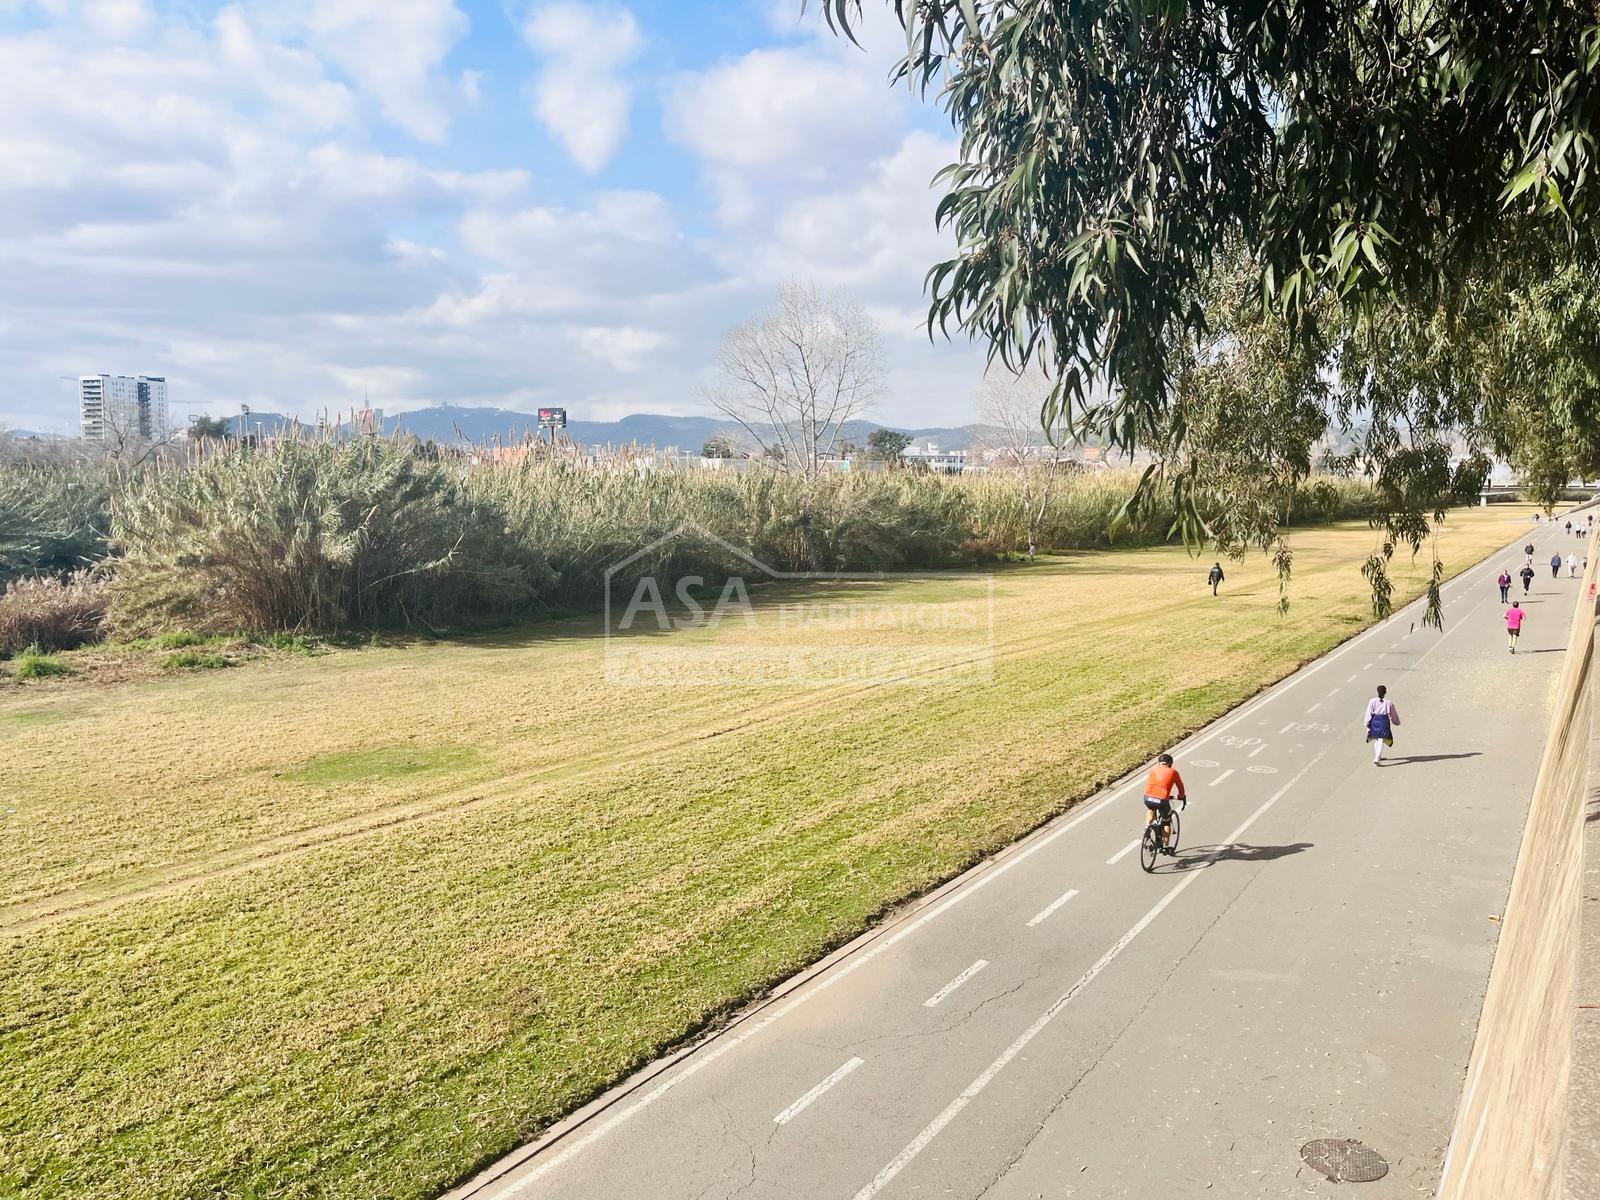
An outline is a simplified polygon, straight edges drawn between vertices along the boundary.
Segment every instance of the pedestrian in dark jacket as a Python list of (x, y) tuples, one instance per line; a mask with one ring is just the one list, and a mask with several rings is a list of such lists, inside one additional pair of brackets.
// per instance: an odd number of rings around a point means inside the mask
[(1207, 580), (1214, 596), (1218, 594), (1218, 587), (1225, 577), (1220, 562), (1216, 562), (1208, 573)]

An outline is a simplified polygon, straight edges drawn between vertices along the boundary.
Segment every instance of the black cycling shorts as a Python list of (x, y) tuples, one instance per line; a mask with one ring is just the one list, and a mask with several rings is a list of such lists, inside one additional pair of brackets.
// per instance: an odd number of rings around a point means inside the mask
[(1145, 807), (1156, 812), (1159, 817), (1164, 818), (1170, 816), (1172, 811), (1170, 798), (1156, 798), (1145, 795), (1144, 799)]

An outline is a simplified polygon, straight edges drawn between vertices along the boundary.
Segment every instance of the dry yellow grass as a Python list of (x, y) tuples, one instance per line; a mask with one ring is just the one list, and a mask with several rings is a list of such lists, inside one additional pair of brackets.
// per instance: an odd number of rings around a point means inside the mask
[[(1205, 564), (1173, 548), (1070, 556), (996, 574), (993, 680), (946, 687), (843, 686), (640, 689), (604, 685), (598, 621), (574, 619), (473, 642), (351, 652), (103, 690), (53, 684), (0, 702), (5, 787), (0, 864), (0, 1126), (0, 1192), (54, 1197), (429, 1196), (741, 998), (799, 967), (882, 911), (1006, 842), (1365, 625), (1367, 595), (1357, 567), (1373, 543), (1370, 530), (1348, 528), (1298, 533), (1292, 612), (1281, 620), (1266, 563), (1231, 564), (1222, 599), (1204, 589)], [(1441, 554), (1455, 571), (1517, 536), (1529, 508), (1458, 512), (1441, 532)], [(772, 641), (773, 603), (757, 596), (766, 626), (684, 635), (684, 642)], [(1398, 599), (1421, 590), (1422, 566), (1396, 569)], [(906, 596), (930, 596), (943, 584), (899, 584)]]

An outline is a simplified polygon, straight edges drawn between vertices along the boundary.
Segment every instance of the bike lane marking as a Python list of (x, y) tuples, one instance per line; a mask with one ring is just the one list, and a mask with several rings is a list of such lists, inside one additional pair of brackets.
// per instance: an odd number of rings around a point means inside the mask
[(1114, 865), (1133, 850), (1137, 848), (1140, 844), (1141, 838), (1136, 838), (1114, 854), (1114, 855), (1106, 860), (1106, 865)]
[(792, 1120), (834, 1086), (864, 1063), (860, 1057), (852, 1057), (820, 1083), (808, 1091), (792, 1104), (774, 1117), (772, 1122), (781, 1126)]
[(1056, 911), (1074, 897), (1079, 894), (1077, 889), (1070, 889), (1052, 902), (1027, 922), (1027, 927), (1031, 928), (1036, 926), (1051, 916)]
[[(957, 879), (953, 893), (895, 930), (882, 929), (860, 951), (800, 983), (790, 995), (774, 997), (775, 1008), (742, 1028), (736, 1024), (689, 1058), (669, 1065), (667, 1077), (630, 1103), (624, 1104), (592, 1128), (585, 1129), (587, 1121), (561, 1136), (545, 1158), (538, 1143), (524, 1147), (520, 1161), (508, 1161), (499, 1176), (484, 1180), (483, 1188), (494, 1189), (503, 1177), (527, 1165), (527, 1173), (504, 1184), (495, 1194), (502, 1200), (518, 1195), (696, 1075), (819, 994), (871, 962), (917, 930), (975, 894), (1139, 786), (1142, 781), (1135, 776), (1058, 825), (971, 878)], [(1188, 753), (1202, 747), (1341, 657), (1393, 628), (1394, 618), (1423, 602), (1418, 597), (1386, 620), (1375, 624), (1293, 676), (1268, 689), (1210, 730), (1175, 748), (1174, 753)], [(1460, 588), (1482, 565), (1452, 579), (1445, 589)], [(1443, 641), (1461, 622), (1446, 632), (1420, 655), (1417, 664)], [(1327, 753), (1326, 749), (1286, 786), (1286, 791)], [(1107, 863), (1113, 863), (1140, 844), (1137, 839)], [(1196, 877), (1191, 874), (1179, 888)]]
[[(1192, 884), (1204, 874), (1202, 870), (1187, 875), (1154, 905), (1030, 1026), (1026, 1029), (931, 1122), (921, 1131), (866, 1185), (855, 1194), (854, 1200), (872, 1200), (944, 1130), (1047, 1026), (1070, 1003)], [(1335, 747), (1331, 744), (1234, 830), (1204, 860), (1212, 863), (1249, 829), (1321, 761)]]
[(944, 986), (932, 996), (924, 1002), (924, 1007), (934, 1008), (958, 988), (977, 974), (989, 964), (987, 960), (979, 959)]

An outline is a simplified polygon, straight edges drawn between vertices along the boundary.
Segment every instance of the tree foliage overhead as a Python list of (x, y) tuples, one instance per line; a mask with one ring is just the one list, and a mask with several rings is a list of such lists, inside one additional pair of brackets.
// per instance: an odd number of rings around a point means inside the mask
[[(1197, 503), (1208, 487), (1192, 464), (1227, 427), (1196, 413), (1192, 383), (1217, 402), (1211, 366), (1264, 337), (1339, 383), (1326, 408), (1329, 423), (1359, 431), (1358, 465), (1375, 475), (1399, 505), (1391, 538), (1416, 544), (1441, 493), (1469, 481), (1440, 477), (1455, 443), (1549, 468), (1548, 447), (1571, 444), (1575, 418), (1594, 411), (1592, 364), (1545, 340), (1554, 326), (1581, 324), (1578, 290), (1533, 295), (1523, 264), (1531, 256), (1585, 273), (1595, 257), (1586, 228), (1595, 208), (1600, 32), (1593, 3), (1401, 3), (1396, 0), (890, 0), (907, 36), (899, 78), (938, 96), (961, 134), (960, 160), (945, 170), (938, 217), (958, 235), (958, 256), (930, 270), (931, 325), (965, 330), (1015, 370), (1041, 359), (1058, 378), (1046, 412), (1065, 410), (1075, 430), (1126, 450), (1154, 448), (1185, 507), (1188, 534), (1214, 532)], [(1545, 353), (1564, 353), (1570, 404), (1527, 403), (1484, 388), (1548, 375)], [(862, 17), (862, 0), (823, 0), (828, 21), (849, 34)], [(1282, 397), (1270, 402), (1291, 442), (1312, 428)], [(1470, 331), (1464, 316), (1489, 311), (1493, 330)]]

